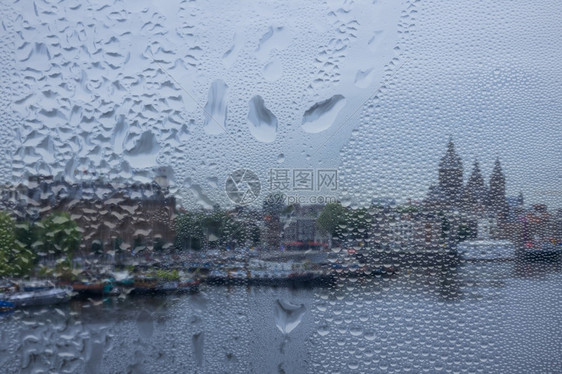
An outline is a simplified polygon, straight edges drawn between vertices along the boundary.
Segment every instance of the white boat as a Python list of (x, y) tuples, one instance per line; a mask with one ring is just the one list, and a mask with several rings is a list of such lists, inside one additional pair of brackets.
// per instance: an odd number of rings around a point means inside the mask
[(562, 253), (562, 245), (551, 242), (544, 242), (537, 241), (533, 242), (527, 242), (522, 248), (523, 252), (528, 258), (539, 259), (543, 259), (558, 258)]
[(198, 292), (199, 288), (200, 281), (195, 279), (187, 278), (183, 278), (178, 284), (178, 286), (177, 291), (181, 293), (182, 292), (187, 293)]
[(50, 281), (40, 281), (34, 280), (36, 281), (29, 281), (19, 282), (18, 285), (18, 289), (21, 291), (27, 292), (34, 291), (50, 289), (54, 288), (56, 286)]
[(178, 286), (179, 282), (175, 281), (168, 281), (161, 283), (157, 288), (158, 291), (163, 292), (173, 292), (178, 290)]
[(515, 246), (510, 241), (504, 240), (476, 240), (472, 241), (467, 241), (463, 242), (458, 245), (458, 251), (462, 258), (466, 260), (493, 261), (496, 260), (507, 260), (515, 258)]
[(21, 307), (41, 305), (47, 305), (56, 304), (69, 301), (71, 296), (72, 288), (52, 288), (48, 289), (44, 289), (32, 291), (17, 292), (12, 294), (4, 294), (4, 300), (13, 303), (17, 307)]
[(224, 268), (222, 269), (214, 269), (210, 271), (206, 278), (208, 283), (223, 284), (242, 284), (248, 282), (248, 275), (247, 271), (237, 268)]

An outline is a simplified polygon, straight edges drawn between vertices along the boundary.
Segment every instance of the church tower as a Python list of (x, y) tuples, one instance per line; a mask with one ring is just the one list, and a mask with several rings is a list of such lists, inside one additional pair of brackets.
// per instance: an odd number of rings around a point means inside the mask
[(488, 192), (486, 187), (480, 170), (478, 161), (476, 160), (474, 163), (473, 170), (467, 183), (464, 193), (464, 201), (468, 209), (474, 210), (485, 206), (487, 198)]
[(446, 153), (441, 160), (439, 164), (439, 188), (444, 195), (444, 197), (452, 203), (456, 203), (460, 199), (463, 186), (463, 168), (461, 159), (455, 151), (452, 139), (450, 139)]
[(502, 170), (499, 158), (497, 158), (490, 179), (489, 205), (491, 210), (497, 213), (506, 213), (507, 209), (507, 205), (505, 193), (505, 177)]

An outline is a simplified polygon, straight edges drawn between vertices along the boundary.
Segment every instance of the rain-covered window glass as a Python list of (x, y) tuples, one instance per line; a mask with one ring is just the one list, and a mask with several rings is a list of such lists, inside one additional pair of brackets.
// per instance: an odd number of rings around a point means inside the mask
[(0, 373), (436, 373), (562, 373), (562, 67), (562, 3), (558, 1), (400, 0), (252, 1), (158, 0), (113, 1), (3, 0), (0, 11)]

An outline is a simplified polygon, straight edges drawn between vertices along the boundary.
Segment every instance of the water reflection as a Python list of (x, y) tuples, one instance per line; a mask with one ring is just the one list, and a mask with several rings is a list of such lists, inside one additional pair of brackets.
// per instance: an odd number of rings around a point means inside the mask
[(171, 372), (349, 372), (354, 370), (368, 372), (476, 371), (493, 372), (555, 372), (560, 369), (562, 338), (552, 333), (559, 330), (562, 319), (562, 270), (559, 263), (505, 262), (458, 262), (432, 266), (403, 267), (393, 278), (364, 277), (339, 280), (333, 288), (203, 287), (199, 295), (158, 297), (144, 296), (73, 301), (69, 304), (48, 308), (22, 309), (0, 318), (0, 364), (7, 373), (29, 372), (146, 373)]

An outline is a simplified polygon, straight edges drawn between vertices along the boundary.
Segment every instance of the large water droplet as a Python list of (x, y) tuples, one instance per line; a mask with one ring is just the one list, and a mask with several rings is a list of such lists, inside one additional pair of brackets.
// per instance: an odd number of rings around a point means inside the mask
[(335, 121), (340, 111), (342, 110), (346, 103), (345, 97), (341, 95), (335, 95), (328, 99), (315, 104), (304, 113), (302, 123), (302, 127), (305, 132), (312, 133), (318, 133), (330, 128)]
[(290, 37), (288, 32), (286, 28), (282, 27), (270, 27), (268, 31), (262, 37), (259, 42), (259, 45), (256, 51), (256, 57), (261, 60), (265, 60), (273, 49), (281, 50), (286, 48), (290, 43)]
[(223, 80), (218, 79), (213, 82), (209, 90), (208, 99), (204, 109), (205, 113), (204, 129), (207, 134), (212, 135), (217, 135), (226, 131), (227, 105), (227, 93), (228, 87)]
[(270, 62), (265, 65), (263, 71), (263, 75), (266, 80), (270, 82), (273, 82), (278, 80), (282, 77), (283, 71), (282, 65), (280, 61), (278, 59), (274, 59), (274, 60)]
[(157, 156), (160, 149), (159, 143), (152, 131), (145, 131), (129, 150), (125, 150), (124, 155), (125, 159), (134, 167), (139, 168), (149, 167), (157, 165)]
[(144, 310), (142, 310), (137, 319), (137, 327), (139, 331), (139, 335), (145, 340), (147, 340), (151, 338), (153, 334), (154, 328), (153, 320), (151, 314)]
[(370, 68), (371, 69), (363, 70), (358, 70), (356, 74), (354, 83), (357, 87), (364, 88), (368, 87), (372, 82), (375, 74), (374, 73), (374, 69)]
[(203, 365), (203, 352), (204, 336), (203, 332), (198, 332), (200, 333), (197, 333), (192, 336), (193, 352), (196, 364), (200, 367)]
[(249, 112), (248, 116), (250, 133), (259, 141), (269, 143), (274, 141), (276, 137), (278, 121), (275, 115), (270, 110), (266, 108), (262, 96), (256, 95), (249, 101)]
[(274, 312), (276, 325), (283, 334), (288, 334), (296, 328), (300, 323), (306, 311), (306, 308), (304, 304), (295, 304), (283, 300), (277, 299)]

